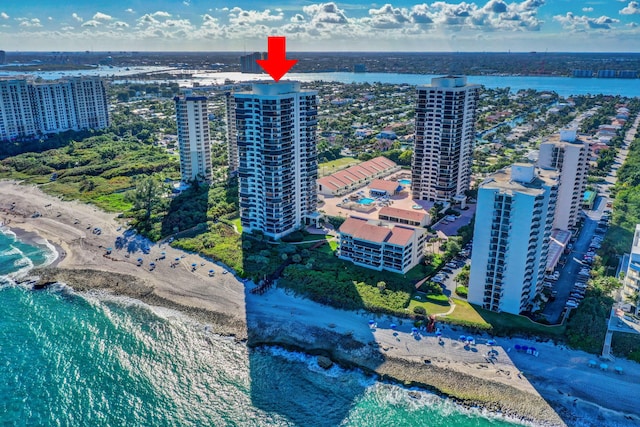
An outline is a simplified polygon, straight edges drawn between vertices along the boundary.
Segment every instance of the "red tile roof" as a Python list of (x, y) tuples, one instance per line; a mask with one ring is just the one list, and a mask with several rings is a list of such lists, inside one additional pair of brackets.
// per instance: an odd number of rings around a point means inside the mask
[(379, 217), (384, 216), (395, 218), (399, 218), (417, 222), (422, 222), (428, 213), (423, 210), (407, 210), (398, 208), (390, 207), (382, 207), (378, 213)]
[(391, 236), (387, 239), (387, 243), (388, 243), (400, 246), (406, 246), (410, 241), (412, 239), (416, 229), (408, 227), (395, 225), (393, 228)]
[(382, 243), (386, 242), (394, 245), (405, 246), (409, 243), (416, 231), (414, 227), (395, 225), (385, 226), (375, 225), (371, 223), (367, 219), (356, 217), (350, 217), (339, 227), (339, 232), (350, 235), (355, 238), (371, 242)]
[(339, 230), (342, 233), (348, 234), (359, 239), (373, 242), (382, 243), (386, 240), (391, 231), (389, 228), (369, 224), (367, 219), (355, 217), (349, 217), (341, 226)]
[(381, 156), (337, 172), (329, 176), (324, 177), (317, 180), (318, 183), (335, 191), (350, 184), (361, 180), (370, 178), (374, 175), (379, 173), (384, 170), (393, 168), (397, 166), (394, 162), (384, 157)]
[(370, 189), (386, 191), (389, 194), (393, 195), (397, 189), (399, 185), (397, 182), (384, 180), (380, 179), (374, 179), (368, 186)]

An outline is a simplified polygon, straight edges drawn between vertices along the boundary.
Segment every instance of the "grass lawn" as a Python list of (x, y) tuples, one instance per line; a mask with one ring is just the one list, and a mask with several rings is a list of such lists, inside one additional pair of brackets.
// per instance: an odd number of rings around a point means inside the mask
[(450, 305), (448, 299), (445, 295), (439, 295), (427, 294), (426, 297), (423, 295), (414, 295), (411, 299), (409, 306), (409, 312), (414, 314), (414, 308), (418, 306), (425, 308), (427, 315), (445, 313), (450, 309)]
[(320, 163), (318, 166), (318, 173), (319, 177), (330, 175), (337, 171), (353, 165), (361, 163), (361, 161), (351, 157), (345, 157), (324, 163)]
[(452, 298), (452, 299), (456, 306), (455, 310), (450, 315), (443, 317), (454, 322), (459, 321), (463, 323), (469, 323), (476, 324), (481, 327), (485, 328), (491, 325), (478, 313), (477, 309), (466, 301), (458, 299)]
[(501, 335), (510, 335), (514, 333), (529, 333), (533, 335), (543, 336), (553, 338), (564, 338), (565, 326), (561, 325), (549, 326), (536, 323), (524, 316), (510, 314), (508, 313), (498, 313), (483, 309), (476, 306), (471, 306), (486, 322), (492, 325), (495, 333)]
[(243, 228), (242, 230), (241, 220), (239, 217), (232, 220), (231, 221), (235, 226), (239, 234), (242, 234)]

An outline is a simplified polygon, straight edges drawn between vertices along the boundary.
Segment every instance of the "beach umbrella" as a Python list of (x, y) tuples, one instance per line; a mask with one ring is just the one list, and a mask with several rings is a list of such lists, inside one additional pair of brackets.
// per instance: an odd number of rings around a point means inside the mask
[(529, 349), (529, 347), (525, 345), (523, 345), (522, 348), (523, 351), (528, 351)]
[(497, 343), (493, 340), (489, 340), (488, 342), (487, 340), (487, 345), (492, 346), (496, 344)]
[(474, 341), (474, 337), (472, 336), (467, 336), (466, 340), (469, 341)]
[(515, 347), (516, 351), (519, 351), (523, 348), (518, 344), (516, 344)]
[(375, 321), (373, 320), (369, 320), (369, 325), (371, 325), (375, 324)]
[(390, 326), (391, 329), (396, 329), (396, 327), (397, 327), (395, 323), (392, 323)]
[(178, 258), (177, 256), (175, 259), (176, 262), (179, 262), (180, 260), (179, 256)]
[(530, 350), (533, 352), (537, 351), (536, 350), (536, 348), (534, 347), (530, 347)]
[(106, 249), (109, 253), (110, 251), (111, 253), (112, 249), (111, 247), (107, 247)]
[(192, 263), (192, 265), (191, 266), (195, 268), (196, 266), (197, 268), (197, 263)]
[(438, 337), (439, 337), (443, 334), (439, 331), (438, 331), (434, 334)]
[(416, 327), (412, 327), (412, 333), (414, 333), (418, 332), (418, 328)]
[(164, 252), (161, 252), (161, 255), (164, 255), (162, 256), (166, 255), (166, 252), (162, 251)]
[(462, 335), (458, 338), (462, 341), (465, 341), (466, 340), (466, 336), (465, 335)]
[(138, 258), (137, 262), (138, 261), (139, 262), (143, 262), (143, 259), (142, 258)]
[(214, 271), (215, 270), (211, 269), (210, 268), (209, 273), (213, 273)]

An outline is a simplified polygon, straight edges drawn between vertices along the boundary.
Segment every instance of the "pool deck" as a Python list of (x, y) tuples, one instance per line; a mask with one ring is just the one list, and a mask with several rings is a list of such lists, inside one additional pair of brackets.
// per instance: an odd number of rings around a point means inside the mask
[[(372, 208), (370, 212), (362, 212), (350, 209), (344, 206), (337, 206), (337, 204), (343, 204), (343, 200), (357, 195), (358, 199), (365, 198), (374, 198), (369, 196), (369, 186), (358, 189), (351, 193), (336, 197), (326, 196), (319, 196), (325, 203), (317, 208), (327, 215), (345, 218), (353, 216), (370, 219), (378, 219), (378, 213), (381, 208), (377, 203), (367, 205), (361, 204), (361, 206)], [(396, 208), (414, 211), (413, 206), (421, 206), (421, 211), (428, 212), (433, 207), (434, 203), (420, 200), (412, 200), (409, 186), (404, 186), (404, 190), (389, 198), (392, 203), (389, 206)], [(434, 230), (440, 231), (447, 236), (456, 235), (459, 228), (470, 223), (476, 208), (476, 204), (469, 204), (469, 209), (461, 211), (461, 216), (454, 221), (447, 224), (440, 223), (434, 227)]]

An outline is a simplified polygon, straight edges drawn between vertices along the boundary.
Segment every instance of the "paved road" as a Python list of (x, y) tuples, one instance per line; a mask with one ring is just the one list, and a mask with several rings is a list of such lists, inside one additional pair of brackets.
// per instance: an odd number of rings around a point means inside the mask
[(583, 255), (588, 249), (590, 241), (595, 233), (595, 229), (609, 201), (610, 187), (614, 185), (617, 179), (617, 172), (619, 168), (624, 162), (628, 153), (628, 148), (635, 135), (640, 124), (640, 116), (639, 114), (625, 136), (624, 142), (616, 157), (615, 163), (612, 167), (611, 171), (605, 179), (605, 183), (598, 185), (600, 195), (596, 200), (594, 206), (594, 210), (586, 211), (587, 217), (581, 230), (577, 240), (574, 244), (574, 249), (567, 257), (567, 262), (560, 272), (560, 276), (554, 288), (558, 293), (555, 301), (550, 301), (546, 306), (543, 312), (552, 323), (558, 322), (576, 279), (578, 273), (582, 265), (573, 258), (582, 261)]
[(566, 260), (565, 266), (560, 271), (560, 276), (553, 289), (558, 291), (558, 295), (554, 301), (550, 301), (546, 306), (543, 312), (552, 323), (558, 322), (572, 289), (576, 281), (577, 274), (582, 266), (581, 262), (584, 254), (587, 252), (590, 242), (595, 233), (595, 229), (608, 200), (602, 197), (598, 197), (595, 206), (597, 208), (591, 211), (586, 211), (587, 217), (570, 254), (564, 256)]

